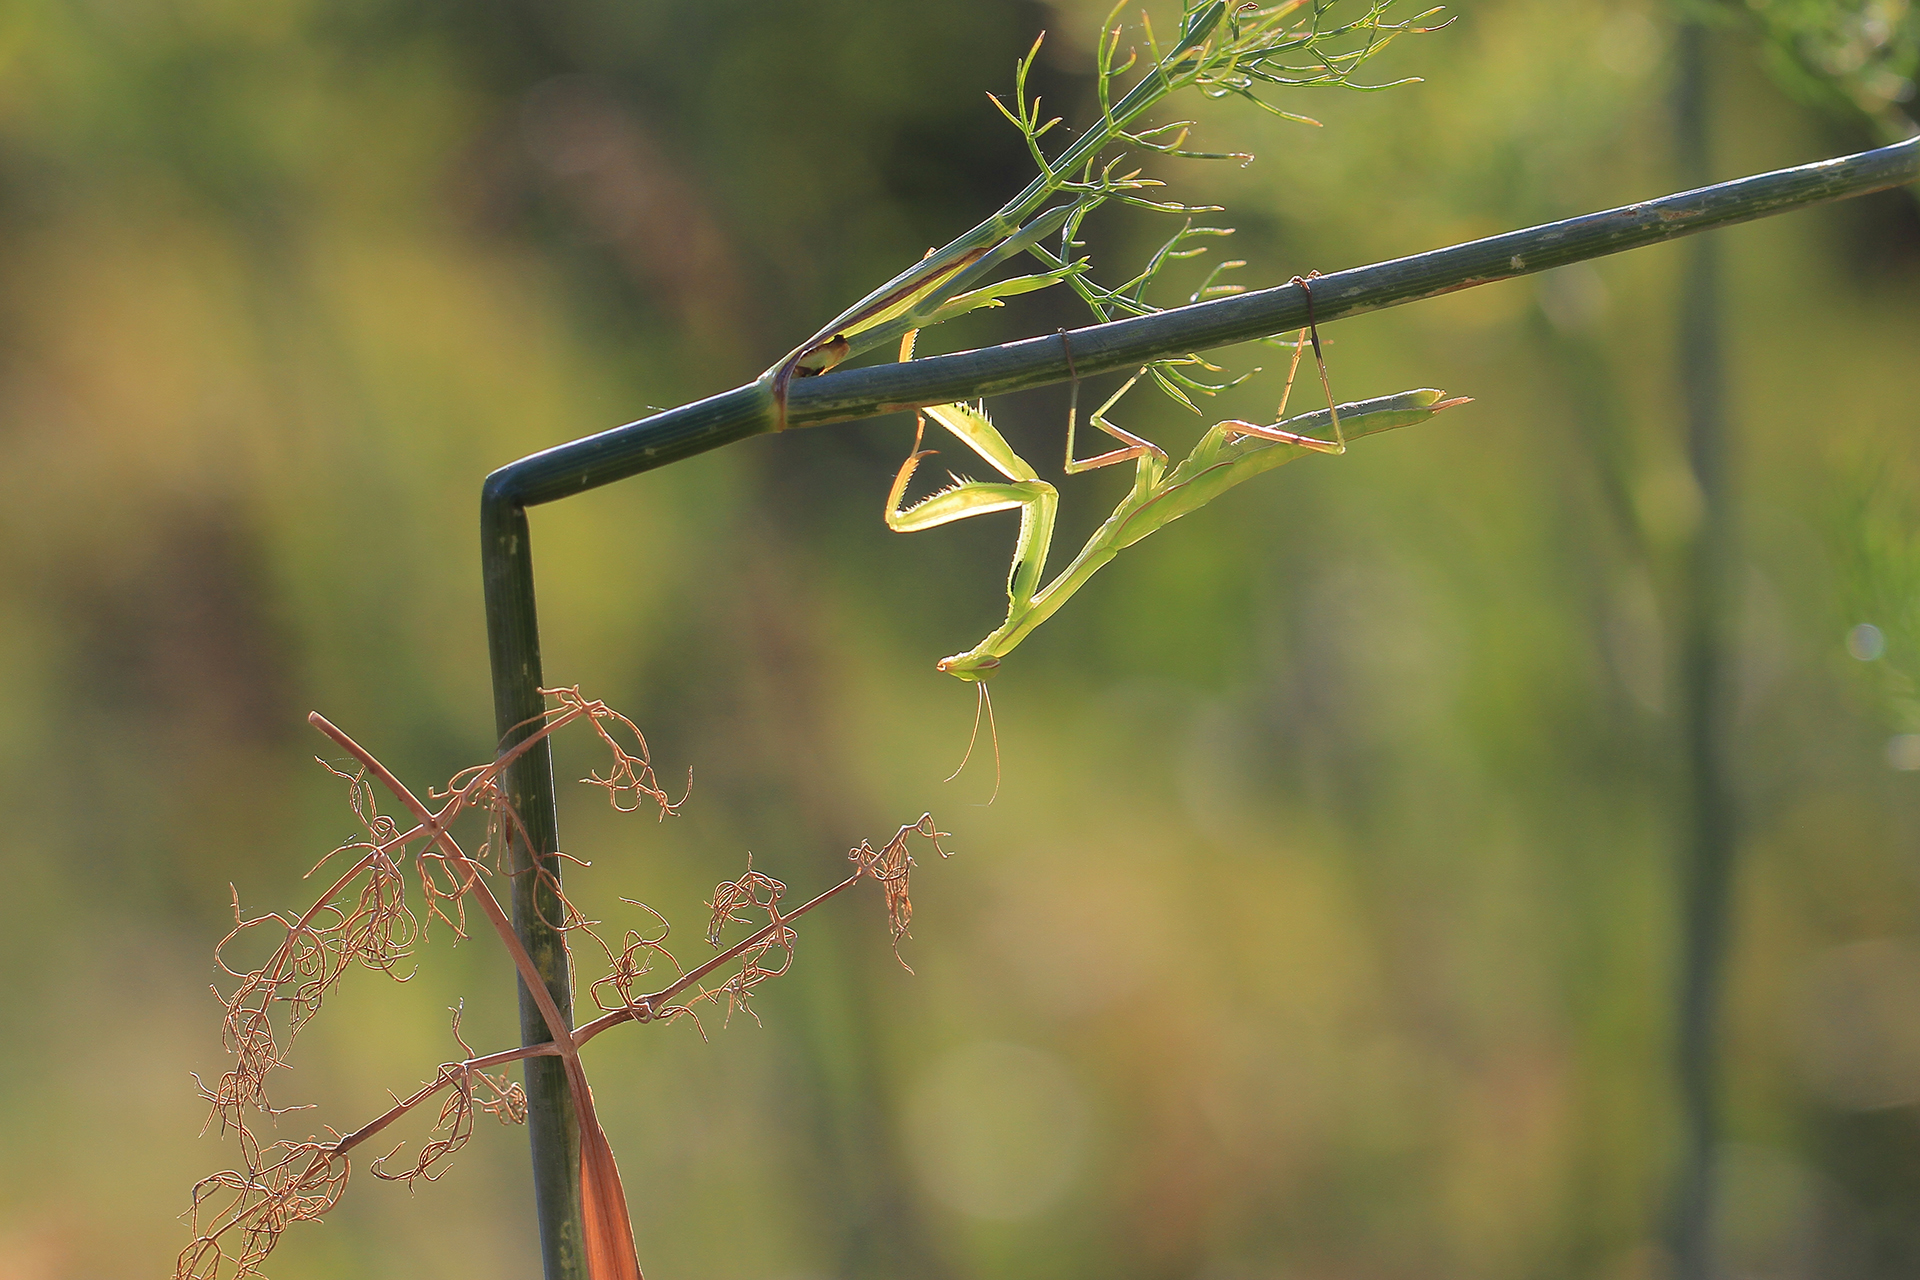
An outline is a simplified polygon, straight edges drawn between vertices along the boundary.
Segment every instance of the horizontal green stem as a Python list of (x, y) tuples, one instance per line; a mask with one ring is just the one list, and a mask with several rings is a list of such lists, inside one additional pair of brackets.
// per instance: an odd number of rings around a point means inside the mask
[[(1885, 148), (1746, 178), (1320, 277), (1311, 284), (1314, 319), (1320, 324), (1756, 219), (1809, 205), (1886, 189), (1920, 178), (1920, 138)], [(803, 426), (865, 417), (906, 408), (1000, 394), (1066, 380), (1069, 375), (1060, 338), (1050, 335), (994, 347), (832, 374), (795, 385), (788, 402), (788, 425)], [(1136, 368), (1152, 359), (1223, 346), (1301, 327), (1307, 320), (1305, 291), (1292, 284), (1074, 330), (1070, 335), (1074, 365), (1081, 375)]]
[[(1892, 188), (1920, 178), (1920, 138), (1871, 151), (1746, 178), (1320, 277), (1312, 283), (1314, 319), (1320, 324), (1829, 201)], [(773, 404), (765, 387), (749, 385), (530, 456), (488, 477), (487, 500), (525, 506), (552, 501), (773, 429)], [(788, 426), (818, 425), (1038, 387), (1069, 379), (1066, 346), (1056, 334), (996, 346), (794, 380), (788, 393)], [(1151, 360), (1237, 343), (1300, 327), (1306, 323), (1306, 293), (1300, 286), (1287, 285), (1073, 330), (1070, 336), (1074, 368), (1081, 376), (1137, 367)]]

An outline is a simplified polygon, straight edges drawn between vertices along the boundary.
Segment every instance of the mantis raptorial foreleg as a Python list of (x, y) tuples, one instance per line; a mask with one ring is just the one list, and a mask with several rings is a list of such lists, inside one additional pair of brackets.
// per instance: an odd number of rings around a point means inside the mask
[[(1049, 550), (1057, 507), (1057, 491), (1019, 457), (982, 412), (959, 403), (929, 407), (916, 416), (915, 446), (895, 476), (883, 516), (890, 529), (899, 532), (916, 531), (991, 512), (1018, 509), (1022, 518), (1007, 582), (1009, 626), (1030, 613)], [(920, 460), (936, 451), (921, 449), (926, 418), (930, 416), (1007, 478), (1007, 483), (981, 482), (952, 475), (952, 486), (906, 508), (901, 505)], [(968, 750), (954, 776), (968, 763), (983, 710), (986, 714), (993, 741), (998, 779), (998, 745), (985, 678), (999, 665), (999, 657), (977, 651), (940, 660), (939, 669), (976, 683), (980, 697)], [(911, 332), (902, 340), (901, 358), (910, 358), (914, 336)]]
[(954, 485), (904, 510), (900, 505), (919, 459), (936, 451), (916, 451), (899, 470), (889, 500), (887, 522), (895, 531), (908, 532), (935, 527), (973, 516), (1009, 509), (1021, 510), (1021, 524), (1008, 580), (1009, 601), (1016, 610), (1028, 604), (1035, 593), (1050, 543), (1057, 504), (1057, 490), (1042, 480), (1011, 449), (982, 412), (955, 404), (927, 408), (926, 413), (1008, 477), (1009, 483), (988, 483), (953, 476)]
[[(884, 513), (887, 526), (897, 532), (913, 532), (996, 511), (1019, 509), (1021, 521), (1008, 579), (1009, 621), (1021, 617), (1031, 609), (1049, 550), (1058, 500), (1056, 488), (1045, 482), (1012, 449), (982, 412), (959, 403), (928, 407), (923, 414), (934, 419), (1007, 478), (1007, 483), (977, 481), (952, 475), (953, 485), (911, 506), (903, 507), (904, 494), (921, 459), (937, 451), (920, 449), (921, 429), (917, 424), (915, 448), (896, 475)], [(939, 668), (976, 681), (999, 665), (997, 656), (982, 657), (964, 670), (948, 665), (973, 655), (956, 655), (942, 661)]]

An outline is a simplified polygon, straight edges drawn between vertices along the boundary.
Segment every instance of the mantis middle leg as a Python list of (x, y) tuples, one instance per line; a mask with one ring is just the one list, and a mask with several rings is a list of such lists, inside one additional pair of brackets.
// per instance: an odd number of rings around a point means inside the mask
[(1075, 459), (1075, 439), (1080, 382), (1074, 364), (1071, 341), (1063, 328), (1059, 333), (1063, 343), (1071, 384), (1065, 451), (1065, 471), (1069, 474), (1079, 474), (1129, 460), (1139, 459), (1142, 478), (1151, 464), (1156, 478), (1167, 462), (1167, 455), (1154, 443), (1129, 432), (1108, 420), (1105, 415), (1136, 383), (1145, 372), (1144, 367), (1130, 378), (1091, 415), (1090, 424), (1121, 442), (1123, 447), (1083, 460)]

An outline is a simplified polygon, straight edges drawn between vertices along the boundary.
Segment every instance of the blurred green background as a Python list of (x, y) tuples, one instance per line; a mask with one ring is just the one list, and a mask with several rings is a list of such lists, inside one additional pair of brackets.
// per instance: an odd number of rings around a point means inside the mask
[[(1328, 329), (1332, 382), (1347, 399), (1429, 384), (1477, 399), (1433, 424), (1263, 477), (1125, 555), (1018, 652), (995, 682), (1005, 785), (980, 758), (954, 783), (974, 697), (931, 666), (996, 623), (1012, 532), (1005, 519), (897, 538), (879, 511), (913, 428), (904, 416), (753, 441), (534, 514), (547, 674), (624, 708), (647, 729), (663, 779), (696, 773), (685, 817), (621, 820), (584, 787), (563, 795), (563, 847), (595, 864), (570, 884), (615, 933), (657, 906), (696, 960), (705, 898), (746, 856), (805, 895), (841, 874), (845, 848), (933, 810), (957, 856), (920, 869), (910, 977), (891, 960), (877, 901), (838, 902), (802, 929), (796, 973), (763, 989), (760, 1026), (622, 1028), (590, 1058), (650, 1277), (1656, 1277), (1677, 1157), (1673, 1017), (1684, 813), (1673, 667), (1677, 561), (1701, 509), (1682, 451), (1673, 351), (1680, 245), (1366, 317)], [(475, 534), (480, 478), (518, 455), (749, 380), (842, 305), (994, 207), (1029, 174), (1019, 139), (984, 99), (1044, 26), (1040, 92), (1084, 120), (1099, 3), (577, 0), (418, 7), (379, 0), (17, 0), (0, 11), (0, 714), (6, 925), (0, 932), (0, 1278), (158, 1274), (184, 1242), (189, 1187), (233, 1157), (202, 1124), (191, 1075), (223, 1071), (210, 953), (231, 913), (295, 906), (303, 870), (353, 827), (302, 717), (320, 708), (419, 786), (488, 756), (493, 736)], [(1895, 1277), (1920, 1270), (1920, 796), (1914, 719), (1920, 215), (1896, 192), (1723, 232), (1740, 565), (1733, 765), (1742, 819), (1726, 997), (1721, 1235), (1729, 1275)], [(1672, 12), (1657, 5), (1487, 1), (1378, 64), (1426, 84), (1295, 102), (1325, 129), (1209, 108), (1200, 143), (1260, 153), (1253, 166), (1161, 163), (1176, 195), (1228, 204), (1247, 283), (1265, 285), (1671, 191)], [(358, 973), (296, 1046), (281, 1135), (360, 1123), (454, 1052), (444, 1009), (463, 997), (476, 1048), (511, 1042), (512, 973), (492, 940), (437, 940), (407, 987)], [(327, 1222), (289, 1233), (271, 1276), (528, 1276), (538, 1267), (523, 1134), (486, 1127), (440, 1181), (410, 1194), (360, 1175)], [(1869, 146), (1866, 126), (1784, 95), (1747, 27), (1713, 39), (1715, 170), (1723, 178)], [(1046, 295), (926, 336), (938, 351), (1081, 322), (1066, 298)], [(1053, 476), (1065, 399), (1056, 389), (992, 405), (1010, 440)], [(1061, 553), (1105, 514), (1122, 476), (1065, 484)], [(1111, 219), (1092, 248), (1109, 281), (1130, 273), (1159, 224)], [(1202, 423), (1138, 392), (1120, 420), (1183, 448)], [(1208, 410), (1268, 414), (1272, 372)]]

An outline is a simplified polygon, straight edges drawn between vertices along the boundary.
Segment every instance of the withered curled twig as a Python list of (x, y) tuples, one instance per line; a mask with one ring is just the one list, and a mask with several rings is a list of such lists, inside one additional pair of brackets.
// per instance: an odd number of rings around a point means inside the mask
[[(930, 815), (902, 830), (880, 854), (865, 842), (851, 852), (854, 873), (792, 912), (779, 911), (782, 883), (753, 869), (716, 889), (710, 940), (729, 922), (768, 922), (698, 967), (684, 971), (666, 948), (667, 920), (649, 906), (624, 899), (654, 917), (656, 930), (629, 930), (618, 952), (600, 937), (553, 883), (566, 931), (590, 935), (607, 955), (610, 971), (590, 988), (603, 1015), (576, 1028), (559, 1012), (491, 887), (508, 836), (523, 829), (498, 780), (511, 762), (566, 726), (584, 722), (610, 752), (610, 764), (581, 781), (603, 789), (614, 808), (629, 813), (651, 804), (663, 820), (682, 806), (658, 784), (644, 736), (628, 718), (572, 688), (541, 691), (554, 701), (535, 732), (487, 764), (463, 770), (423, 802), (374, 756), (316, 712), (309, 720), (355, 761), (351, 771), (320, 762), (344, 782), (361, 834), (330, 851), (308, 874), (347, 857), (353, 861), (303, 913), (247, 916), (233, 891), (234, 926), (215, 948), (215, 959), (234, 986), (222, 993), (224, 1046), (234, 1061), (214, 1086), (201, 1085), (209, 1126), (237, 1136), (241, 1164), (198, 1182), (188, 1215), (193, 1237), (176, 1261), (176, 1280), (250, 1280), (289, 1224), (321, 1218), (338, 1201), (352, 1170), (351, 1153), (433, 1098), (441, 1098), (438, 1116), (411, 1159), (398, 1161), (399, 1144), (368, 1163), (375, 1177), (409, 1184), (437, 1179), (472, 1135), (477, 1113), (511, 1124), (526, 1120), (526, 1094), (501, 1069), (533, 1056), (562, 1058), (582, 1135), (582, 1192), (587, 1214), (586, 1252), (593, 1280), (639, 1280), (631, 1227), (612, 1151), (598, 1123), (579, 1051), (592, 1037), (622, 1021), (673, 1021), (701, 1002), (725, 999), (730, 1016), (765, 979), (785, 973), (792, 963), (795, 920), (867, 875), (882, 884), (897, 951), (911, 909), (906, 900), (906, 837), (916, 832), (939, 844)], [(302, 1107), (273, 1105), (266, 1084), (326, 997), (356, 964), (406, 982), (402, 967), (438, 919), (463, 938), (469, 898), (480, 908), (512, 957), (546, 1022), (552, 1040), (489, 1054), (475, 1054), (461, 1035), (458, 1009), (451, 1029), (463, 1056), (440, 1065), (432, 1079), (357, 1130), (299, 1139), (263, 1141), (254, 1126)], [(263, 932), (274, 938), (271, 952), (256, 968), (229, 957)], [(483, 823), (482, 841), (470, 855), (453, 833), (456, 822), (470, 813)], [(634, 991), (658, 960), (670, 965), (676, 977), (651, 994)], [(395, 798), (412, 825), (380, 810), (381, 788)], [(740, 968), (711, 990), (699, 984), (711, 973), (737, 961)], [(418, 883), (420, 910), (408, 905), (409, 879)]]

